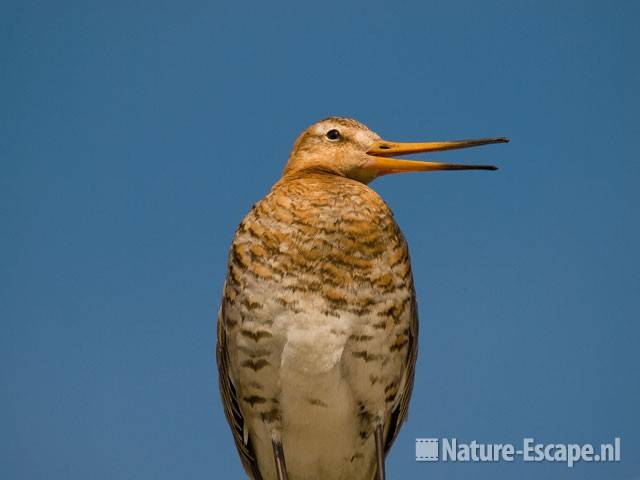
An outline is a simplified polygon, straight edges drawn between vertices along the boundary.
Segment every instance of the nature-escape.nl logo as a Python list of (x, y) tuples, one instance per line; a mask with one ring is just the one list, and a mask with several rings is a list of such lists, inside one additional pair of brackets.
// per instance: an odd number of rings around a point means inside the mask
[(576, 462), (619, 462), (621, 457), (621, 440), (617, 436), (612, 443), (591, 444), (559, 443), (538, 443), (532, 438), (524, 438), (521, 445), (516, 445), (509, 443), (500, 444), (490, 443), (480, 443), (474, 440), (469, 443), (460, 442), (455, 438), (416, 438), (415, 461), (430, 462), (442, 461), (447, 462), (511, 462), (517, 459), (527, 462), (561, 462), (572, 468)]

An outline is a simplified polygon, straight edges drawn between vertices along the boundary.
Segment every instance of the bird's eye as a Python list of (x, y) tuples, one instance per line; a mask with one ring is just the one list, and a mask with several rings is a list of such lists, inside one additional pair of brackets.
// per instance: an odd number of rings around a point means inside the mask
[(331, 129), (333, 130), (329, 130), (326, 134), (326, 137), (330, 140), (335, 141), (339, 140), (341, 136), (339, 131), (335, 129)]

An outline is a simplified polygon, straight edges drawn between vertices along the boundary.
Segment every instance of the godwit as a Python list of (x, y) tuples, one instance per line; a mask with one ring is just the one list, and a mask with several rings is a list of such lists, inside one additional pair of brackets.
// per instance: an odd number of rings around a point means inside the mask
[(367, 184), (381, 175), (402, 172), (473, 169), (496, 170), (493, 166), (451, 164), (393, 159), (396, 155), (454, 149), (509, 141), (503, 138), (443, 142), (405, 143), (385, 141), (357, 120), (332, 116), (311, 126), (298, 137), (281, 178), (266, 197), (258, 202), (239, 225), (231, 246), (227, 276), (218, 321), (217, 359), (223, 404), (243, 466), (252, 480), (384, 480), (384, 460), (406, 417), (414, 376), (418, 335), (418, 314), (407, 244), (387, 205)]

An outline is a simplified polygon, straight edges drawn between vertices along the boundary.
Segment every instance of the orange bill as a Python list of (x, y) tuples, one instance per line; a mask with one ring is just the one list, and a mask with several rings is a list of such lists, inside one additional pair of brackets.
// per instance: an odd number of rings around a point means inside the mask
[(399, 155), (431, 152), (466, 148), (497, 143), (508, 143), (507, 137), (490, 138), (452, 141), (409, 143), (393, 142), (381, 140), (374, 143), (367, 153), (370, 157), (370, 162), (365, 168), (374, 170), (378, 176), (393, 173), (430, 171), (443, 170), (497, 170), (497, 166), (489, 165), (475, 165), (420, 161), (390, 158)]

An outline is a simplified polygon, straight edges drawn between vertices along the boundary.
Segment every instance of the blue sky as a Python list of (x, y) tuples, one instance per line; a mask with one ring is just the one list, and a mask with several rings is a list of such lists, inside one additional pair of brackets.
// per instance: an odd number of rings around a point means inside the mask
[[(215, 320), (229, 242), (240, 219), (278, 178), (294, 139), (308, 124), (332, 114), (354, 116), (389, 140), (420, 140), (509, 135), (511, 144), (433, 155), (436, 160), (498, 164), (498, 172), (445, 172), (382, 178), (372, 185), (390, 204), (410, 244), (421, 315), (421, 349), (411, 414), (387, 462), (390, 479), (514, 478), (637, 479), (640, 474), (640, 378), (638, 371), (640, 268), (638, 215), (640, 67), (637, 57), (639, 6), (633, 2), (337, 2), (36, 2), (28, 0), (0, 4), (0, 203), (1, 207), (0, 372), (4, 392), (0, 397), (0, 477), (8, 479), (219, 478), (243, 478), (218, 399), (214, 353)], [(415, 437), (456, 437), (462, 441), (519, 442), (528, 435), (545, 442), (606, 442), (622, 436), (622, 462), (614, 464), (486, 464), (416, 463), (413, 458)]]

